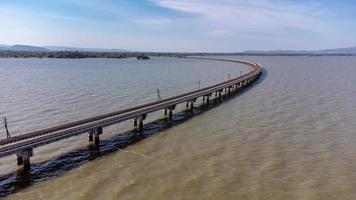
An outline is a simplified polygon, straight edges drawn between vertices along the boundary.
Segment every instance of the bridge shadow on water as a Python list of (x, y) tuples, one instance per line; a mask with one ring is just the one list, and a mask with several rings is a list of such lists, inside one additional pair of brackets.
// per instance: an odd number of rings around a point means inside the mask
[(267, 75), (267, 71), (264, 69), (262, 76), (255, 82), (237, 93), (230, 96), (226, 97), (220, 102), (216, 100), (212, 100), (209, 106), (201, 106), (194, 108), (193, 112), (186, 111), (182, 111), (173, 115), (173, 120), (163, 119), (159, 119), (144, 125), (144, 131), (131, 130), (123, 133), (119, 133), (115, 136), (105, 140), (101, 140), (99, 148), (89, 145), (53, 158), (43, 162), (37, 163), (33, 163), (30, 170), (27, 172), (20, 169), (7, 175), (0, 177), (0, 198), (2, 198), (20, 191), (34, 184), (45, 181), (49, 178), (63, 174), (66, 172), (76, 168), (97, 158), (105, 156), (139, 142), (162, 131), (182, 123), (211, 109), (244, 93), (253, 88), (251, 86), (257, 85), (263, 81)]

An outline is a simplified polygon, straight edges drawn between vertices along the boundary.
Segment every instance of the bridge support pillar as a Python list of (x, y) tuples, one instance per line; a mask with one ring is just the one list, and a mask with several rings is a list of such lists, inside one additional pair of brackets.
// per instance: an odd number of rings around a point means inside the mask
[(204, 96), (205, 98), (205, 104), (208, 106), (210, 103), (210, 98), (211, 94)]
[(194, 102), (196, 102), (196, 99), (191, 100), (189, 101), (190, 107), (189, 105), (189, 110), (191, 113), (194, 109)]
[(23, 165), (23, 159), (21, 155), (22, 154), (17, 153), (19, 154), (16, 154), (17, 158), (17, 165), (19, 166)]
[(98, 147), (99, 147), (100, 143), (100, 136), (103, 132), (103, 131), (102, 127), (99, 127), (95, 129), (94, 140), (94, 145)]
[(92, 130), (90, 131), (89, 132), (89, 136), (88, 141), (90, 142), (94, 141), (93, 140), (94, 131)]
[(100, 144), (100, 136), (99, 135), (95, 135), (94, 140), (94, 144), (95, 146), (99, 146)]
[(138, 122), (138, 129), (139, 131), (143, 131), (144, 126), (143, 121), (144, 120), (146, 119), (147, 115), (145, 114), (143, 115), (142, 115), (138, 117), (137, 116)]
[(140, 118), (138, 126), (138, 130), (141, 131), (143, 130), (143, 126), (144, 126), (142, 118), (141, 120)]
[(137, 118), (134, 118), (133, 121), (133, 126), (136, 127), (137, 125)]
[(239, 90), (239, 84), (235, 85), (235, 91), (238, 92)]
[(169, 115), (168, 117), (171, 121), (173, 117), (173, 110), (171, 109), (169, 109)]
[(27, 158), (23, 159), (23, 168), (25, 171), (29, 171), (31, 167), (30, 160), (30, 158)]
[(16, 154), (17, 156), (17, 165), (23, 165), (23, 169), (26, 171), (30, 170), (31, 166), (30, 161), (30, 157), (34, 156), (33, 155), (33, 148), (29, 148), (25, 149), (21, 151)]
[(186, 102), (186, 108), (190, 107), (189, 106), (189, 102)]
[(218, 91), (218, 100), (221, 101), (222, 99), (222, 92), (220, 91)]
[(169, 113), (168, 114), (169, 121), (170, 120), (174, 119), (173, 118), (173, 109), (174, 111), (176, 106), (175, 105), (168, 108)]
[(167, 109), (164, 109), (164, 115), (167, 115)]

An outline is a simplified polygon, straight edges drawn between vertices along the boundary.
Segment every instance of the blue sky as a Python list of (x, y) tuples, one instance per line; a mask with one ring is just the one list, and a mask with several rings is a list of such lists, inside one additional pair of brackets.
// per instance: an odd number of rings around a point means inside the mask
[(352, 0), (243, 0), (0, 0), (0, 44), (22, 44), (43, 46), (48, 45), (89, 47), (106, 48), (119, 48), (131, 50), (150, 51), (183, 51), (234, 52), (246, 50), (295, 49), (307, 49), (305, 50), (356, 46), (356, 1)]

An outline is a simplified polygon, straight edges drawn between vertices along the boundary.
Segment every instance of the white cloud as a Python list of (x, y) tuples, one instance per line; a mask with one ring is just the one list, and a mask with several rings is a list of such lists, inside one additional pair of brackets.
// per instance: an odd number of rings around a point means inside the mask
[(183, 12), (194, 14), (203, 23), (212, 29), (213, 36), (216, 29), (224, 29), (224, 32), (234, 32), (244, 30), (267, 31), (272, 30), (277, 31), (281, 31), (281, 29), (297, 29), (313, 31), (320, 31), (324, 29), (325, 23), (320, 19), (320, 15), (325, 15), (326, 12), (320, 7), (320, 4), (314, 3), (301, 4), (295, 1), (257, 0), (253, 1), (237, 0), (222, 0), (218, 1), (214, 0), (182, 0), (178, 1), (174, 0), (152, 0), (156, 5), (167, 8)]
[(145, 25), (146, 25), (163, 26), (168, 25), (172, 23), (172, 20), (168, 18), (145, 18), (141, 19), (135, 20), (135, 22)]
[[(355, 24), (352, 20), (338, 18), (338, 13), (331, 9), (330, 5), (326, 5), (319, 1), (273, 0), (147, 0), (155, 5), (164, 8), (180, 12), (185, 17), (181, 17), (188, 23), (180, 28), (190, 29), (192, 33), (200, 36), (211, 43), (218, 44), (224, 44), (223, 49), (245, 49), (249, 48), (264, 49), (271, 49), (275, 48), (284, 49), (313, 49), (343, 46), (349, 46), (355, 43), (355, 38), (351, 35), (354, 33), (348, 24)], [(341, 42), (340, 35), (345, 35), (344, 41)]]
[(212, 30), (208, 32), (208, 36), (209, 35), (217, 37), (228, 37), (233, 36), (233, 33), (230, 31), (226, 29), (215, 29), (217, 30)]

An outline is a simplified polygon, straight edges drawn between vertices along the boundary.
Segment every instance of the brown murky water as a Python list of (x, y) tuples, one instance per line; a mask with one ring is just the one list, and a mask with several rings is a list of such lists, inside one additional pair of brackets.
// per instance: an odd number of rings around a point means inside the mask
[[(261, 81), (248, 90), (220, 105), (201, 114), (158, 132), (150, 137), (81, 165), (68, 171), (38, 182), (7, 197), (11, 199), (346, 199), (356, 199), (356, 57), (259, 57), (257, 61), (264, 65), (266, 71)], [(87, 144), (85, 136), (79, 136), (35, 151), (34, 161), (39, 162)], [(106, 139), (131, 128), (130, 122), (106, 130)], [(1, 172), (7, 174), (9, 169), (14, 169), (14, 158), (2, 159)], [(196, 63), (190, 66), (200, 67), (196, 62), (187, 60), (180, 64)], [(157, 113), (150, 117), (150, 121), (162, 114)], [(240, 67), (236, 72), (247, 69)], [(209, 74), (198, 71), (202, 76)], [(245, 56), (244, 59), (256, 60)], [(219, 71), (222, 76), (226, 73)]]

